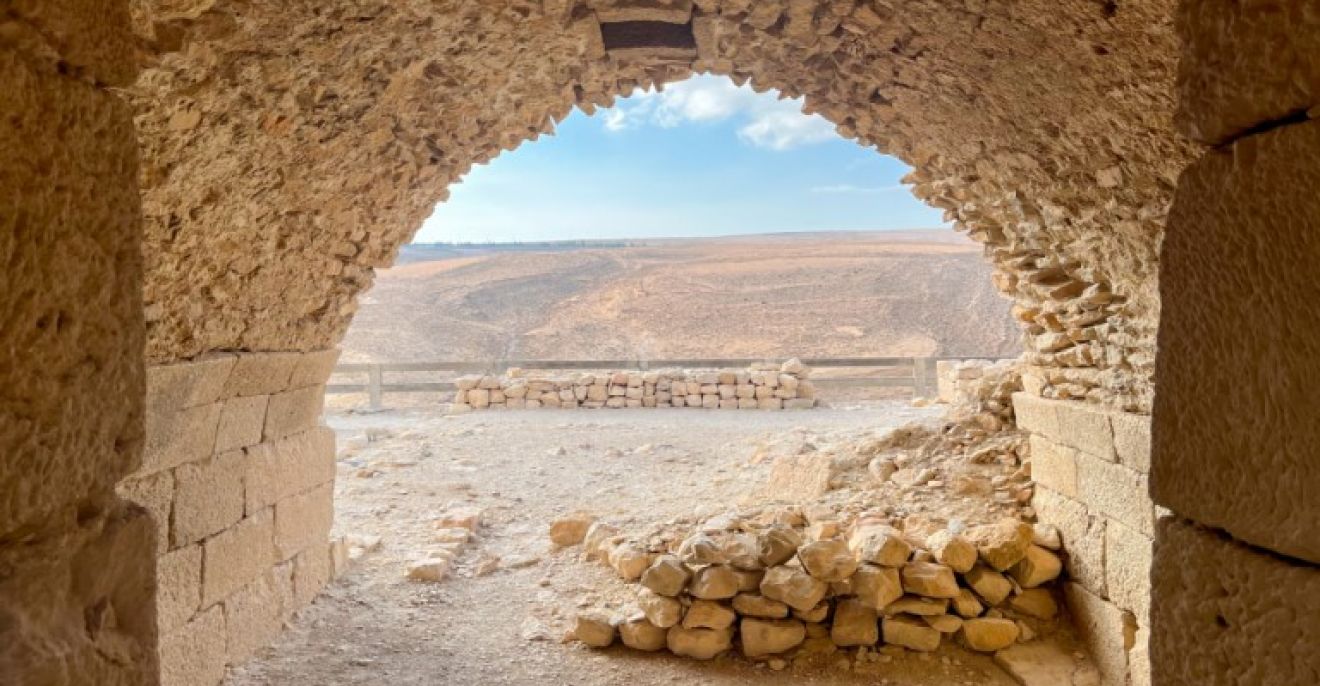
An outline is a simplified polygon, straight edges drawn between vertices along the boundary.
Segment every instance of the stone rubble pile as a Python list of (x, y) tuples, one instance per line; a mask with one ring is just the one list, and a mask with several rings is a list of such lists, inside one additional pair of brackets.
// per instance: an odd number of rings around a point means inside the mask
[(811, 369), (796, 359), (791, 359), (781, 364), (755, 364), (744, 370), (675, 370), (584, 373), (561, 377), (529, 376), (523, 370), (511, 369), (503, 376), (466, 376), (456, 379), (457, 391), (450, 411), (457, 414), (477, 410), (554, 408), (655, 408), (688, 407), (725, 410), (744, 409), (778, 410), (783, 409), (810, 409), (816, 405), (816, 388), (809, 379)]
[(771, 507), (710, 517), (685, 535), (628, 536), (606, 522), (556, 522), (552, 528), (557, 544), (583, 544), (585, 557), (607, 563), (623, 580), (639, 585), (635, 604), (619, 612), (592, 610), (578, 614), (572, 636), (591, 647), (606, 647), (618, 641), (640, 651), (662, 650), (704, 661), (735, 649), (749, 659), (771, 661), (770, 667), (783, 668), (792, 659), (857, 647), (862, 659), (904, 649), (930, 653), (949, 640), (979, 652), (995, 652), (1055, 631), (1059, 605), (1053, 583), (1063, 570), (1056, 533), (1010, 517), (977, 526), (952, 525), (923, 538), (897, 528), (888, 517), (862, 515), (845, 524), (828, 508)]
[(482, 513), (479, 509), (472, 507), (456, 507), (444, 512), (434, 520), (435, 532), (432, 537), (432, 545), (421, 555), (407, 564), (405, 572), (407, 579), (424, 582), (441, 582), (449, 575), (455, 560), (467, 545), (480, 526)]

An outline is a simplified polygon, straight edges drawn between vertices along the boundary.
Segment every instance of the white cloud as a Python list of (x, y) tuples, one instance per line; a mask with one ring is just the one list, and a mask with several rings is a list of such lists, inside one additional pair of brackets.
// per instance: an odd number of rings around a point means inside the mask
[(816, 186), (809, 189), (811, 193), (822, 194), (872, 194), (907, 190), (907, 187), (900, 184), (881, 186), (858, 186), (850, 184), (839, 184), (835, 185)]
[(740, 139), (754, 146), (780, 151), (831, 140), (837, 135), (832, 124), (818, 115), (807, 115), (802, 113), (802, 99), (779, 99), (776, 92), (757, 93), (747, 86), (739, 87), (724, 77), (699, 76), (666, 87), (662, 92), (640, 90), (604, 114), (604, 125), (608, 131), (616, 132), (649, 124), (670, 129), (686, 123), (712, 123), (734, 119), (742, 123), (736, 130)]

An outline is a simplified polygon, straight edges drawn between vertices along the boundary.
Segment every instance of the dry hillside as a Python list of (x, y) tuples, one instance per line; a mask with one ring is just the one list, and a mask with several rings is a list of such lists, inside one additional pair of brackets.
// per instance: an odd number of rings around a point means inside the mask
[(408, 247), (400, 258), (400, 266), (380, 272), (343, 343), (345, 361), (636, 358), (856, 355), (932, 355), (1011, 356), (1019, 352), (1019, 332), (1008, 313), (1009, 304), (991, 285), (989, 267), (974, 244), (949, 230), (875, 233), (800, 234), (693, 240), (654, 240), (630, 247), (539, 251), (440, 251)]

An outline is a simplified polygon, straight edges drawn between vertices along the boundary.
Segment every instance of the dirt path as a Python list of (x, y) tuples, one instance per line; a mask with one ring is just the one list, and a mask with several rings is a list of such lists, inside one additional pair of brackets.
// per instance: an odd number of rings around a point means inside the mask
[[(545, 531), (554, 516), (582, 508), (614, 521), (652, 521), (700, 511), (719, 512), (754, 494), (766, 480), (770, 460), (751, 465), (748, 459), (768, 440), (795, 450), (794, 443), (829, 443), (831, 433), (883, 428), (940, 414), (896, 402), (849, 409), (822, 409), (799, 413), (715, 412), (697, 410), (533, 411), (448, 416), (417, 410), (329, 417), (341, 445), (336, 529), (344, 533), (381, 535), (381, 549), (360, 559), (348, 574), (299, 615), (277, 644), (229, 675), (229, 686), (375, 684), (395, 686), (430, 684), (805, 684), (978, 685), (1014, 684), (989, 659), (946, 644), (937, 654), (887, 654), (860, 661), (855, 652), (838, 652), (813, 665), (796, 664), (781, 673), (730, 656), (706, 663), (616, 649), (600, 653), (558, 640), (578, 607), (623, 606), (632, 592), (600, 565), (578, 561), (576, 549), (552, 551)], [(463, 552), (453, 575), (439, 584), (405, 581), (405, 563), (429, 546), (437, 514), (457, 505), (474, 505), (484, 510), (481, 533)], [(478, 574), (495, 556), (500, 560), (494, 572)]]

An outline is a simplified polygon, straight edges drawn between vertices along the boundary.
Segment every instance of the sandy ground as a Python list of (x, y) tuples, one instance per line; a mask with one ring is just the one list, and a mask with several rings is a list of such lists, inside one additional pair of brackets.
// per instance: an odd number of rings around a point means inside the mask
[(416, 263), (403, 254), (400, 266), (379, 272), (342, 345), (344, 362), (527, 359), (651, 359), (696, 357), (883, 356), (1012, 356), (1020, 353), (1020, 332), (1009, 313), (1010, 303), (995, 291), (980, 246), (950, 230), (931, 231), (769, 235), (719, 239), (651, 241), (639, 246), (542, 252), (498, 251)]
[[(901, 653), (881, 661), (857, 661), (854, 652), (839, 652), (815, 664), (795, 664), (779, 673), (732, 656), (704, 663), (616, 648), (601, 653), (558, 641), (578, 607), (621, 607), (632, 591), (603, 567), (579, 561), (576, 549), (552, 550), (545, 530), (554, 516), (582, 509), (621, 523), (640, 523), (697, 512), (713, 513), (755, 498), (768, 473), (769, 463), (748, 464), (758, 446), (788, 437), (826, 443), (834, 433), (890, 427), (916, 419), (935, 419), (940, 411), (891, 402), (789, 413), (630, 410), (505, 412), (446, 416), (431, 410), (408, 409), (372, 414), (333, 413), (327, 420), (341, 438), (336, 529), (343, 533), (381, 535), (381, 549), (358, 560), (348, 574), (295, 618), (289, 631), (253, 661), (232, 671), (229, 686), (373, 684), (778, 684), (1005, 685), (1015, 683), (989, 660), (946, 643), (936, 655)], [(475, 505), (485, 512), (480, 534), (464, 551), (453, 575), (439, 584), (405, 580), (405, 563), (430, 545), (434, 517), (452, 506)], [(479, 567), (495, 565), (495, 571), (478, 575)]]

